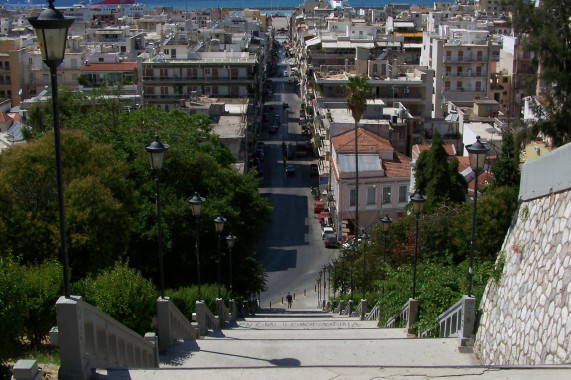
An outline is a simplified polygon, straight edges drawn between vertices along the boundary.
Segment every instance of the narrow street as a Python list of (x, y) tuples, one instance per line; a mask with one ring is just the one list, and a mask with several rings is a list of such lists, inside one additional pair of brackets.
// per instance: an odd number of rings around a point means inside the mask
[[(296, 84), (292, 80), (290, 68), (286, 63), (285, 53), (282, 48), (279, 53), (278, 72), (270, 79), (273, 95), (265, 105), (272, 107), (272, 115), (268, 115), (259, 141), (264, 141), (263, 179), (260, 185), (260, 193), (269, 198), (274, 208), (273, 221), (266, 226), (265, 232), (258, 246), (258, 259), (262, 264), (268, 275), (268, 290), (261, 295), (261, 307), (283, 308), (282, 300), (288, 293), (295, 294), (294, 308), (310, 308), (317, 307), (318, 299), (315, 290), (317, 272), (339, 254), (338, 249), (325, 248), (321, 235), (321, 228), (313, 208), (314, 201), (309, 188), (318, 185), (318, 176), (311, 176), (309, 164), (316, 163), (319, 159), (312, 154), (287, 160), (287, 165), (293, 165), (296, 174), (286, 174), (283, 156), (282, 143), (295, 147), (296, 143), (307, 142), (311, 136), (301, 135), (301, 127), (298, 123), (301, 99), (296, 92)], [(269, 133), (275, 119), (275, 114), (280, 116), (280, 125), (275, 133)], [(287, 71), (289, 75), (284, 77), (283, 71)], [(284, 108), (286, 102), (288, 107)]]

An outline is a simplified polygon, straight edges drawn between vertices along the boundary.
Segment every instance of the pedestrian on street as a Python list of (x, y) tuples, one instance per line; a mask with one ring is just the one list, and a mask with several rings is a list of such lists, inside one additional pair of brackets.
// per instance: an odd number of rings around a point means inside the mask
[(288, 306), (288, 309), (291, 309), (292, 304), (293, 300), (293, 298), (289, 291), (286, 297), (287, 302)]

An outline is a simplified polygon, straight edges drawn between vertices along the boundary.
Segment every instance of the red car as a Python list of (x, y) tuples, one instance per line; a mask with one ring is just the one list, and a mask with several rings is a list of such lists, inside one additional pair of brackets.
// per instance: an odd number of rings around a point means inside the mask
[(314, 213), (319, 213), (323, 211), (325, 207), (323, 202), (315, 202), (313, 207)]
[(321, 224), (324, 220), (331, 218), (329, 217), (331, 217), (329, 212), (327, 211), (323, 211), (319, 213), (318, 219)]

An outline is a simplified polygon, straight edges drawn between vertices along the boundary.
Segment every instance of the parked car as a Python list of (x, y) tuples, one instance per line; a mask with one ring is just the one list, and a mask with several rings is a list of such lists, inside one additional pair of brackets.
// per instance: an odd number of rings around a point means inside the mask
[(310, 176), (319, 175), (319, 170), (317, 164), (310, 164)]
[(288, 103), (284, 102), (283, 104), (283, 108), (286, 109), (289, 107)]
[(325, 207), (323, 202), (315, 202), (313, 208), (315, 214), (319, 213), (323, 211)]
[(324, 235), (324, 239), (323, 237), (325, 247), (327, 248), (332, 247), (332, 248), (336, 248), (338, 243), (336, 235), (328, 233), (329, 234)]
[(288, 71), (284, 71), (283, 73), (283, 77), (288, 77), (289, 75)]
[(295, 166), (291, 164), (287, 164), (285, 169), (286, 175), (295, 175)]
[(279, 129), (279, 125), (275, 124), (273, 124), (270, 128), (269, 132), (273, 134), (277, 133), (277, 132)]
[(330, 218), (331, 216), (329, 212), (327, 211), (321, 211), (319, 214), (318, 219), (320, 223), (323, 223), (325, 220)]
[(332, 227), (329, 227), (327, 226), (322, 229), (322, 238), (324, 239), (326, 234), (334, 234), (334, 231)]

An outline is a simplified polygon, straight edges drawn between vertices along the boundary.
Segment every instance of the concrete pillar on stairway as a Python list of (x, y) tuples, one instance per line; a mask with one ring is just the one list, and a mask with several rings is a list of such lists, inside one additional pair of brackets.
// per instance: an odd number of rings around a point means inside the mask
[(414, 299), (410, 298), (409, 301), (408, 319), (407, 322), (407, 334), (416, 336), (416, 329), (412, 327), (417, 321), (418, 319), (418, 301)]
[(365, 319), (365, 316), (367, 312), (367, 303), (366, 299), (361, 299), (360, 304), (361, 312), (360, 319), (363, 320)]
[(171, 329), (172, 329), (169, 309), (169, 305), (170, 299), (167, 297), (163, 298), (159, 297), (157, 300), (157, 322), (158, 326), (159, 346), (159, 350), (164, 350), (169, 349), (172, 345), (172, 339), (171, 341), (172, 334)]
[(459, 347), (474, 346), (474, 336), (475, 314), (475, 297), (463, 296), (462, 303), (463, 312), (462, 319), (462, 324), (459, 339)]

